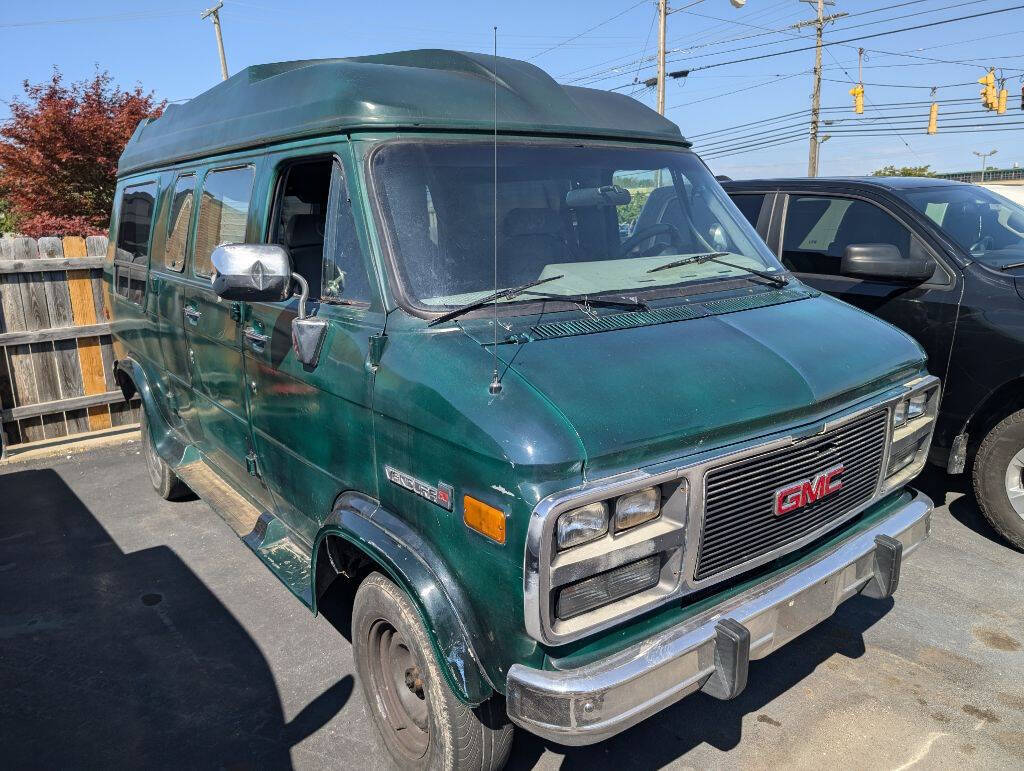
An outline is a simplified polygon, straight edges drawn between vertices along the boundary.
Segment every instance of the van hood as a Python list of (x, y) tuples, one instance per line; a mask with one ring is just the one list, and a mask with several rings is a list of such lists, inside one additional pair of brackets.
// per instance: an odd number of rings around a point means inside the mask
[[(668, 323), (499, 346), (499, 356), (556, 407), (576, 431), (586, 453), (585, 467), (590, 478), (678, 457), (816, 420), (860, 399), (902, 382), (924, 369), (925, 355), (920, 346), (907, 335), (873, 316), (825, 295), (785, 304)], [(488, 344), (484, 327), (465, 330), (483, 345)]]

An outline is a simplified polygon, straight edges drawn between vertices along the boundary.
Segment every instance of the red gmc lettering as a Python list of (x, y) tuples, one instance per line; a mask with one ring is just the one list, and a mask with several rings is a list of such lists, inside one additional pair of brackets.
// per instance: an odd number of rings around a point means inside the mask
[(844, 470), (844, 464), (839, 464), (818, 474), (811, 479), (801, 481), (779, 489), (775, 494), (775, 516), (783, 516), (808, 505), (841, 489), (843, 484), (840, 477)]

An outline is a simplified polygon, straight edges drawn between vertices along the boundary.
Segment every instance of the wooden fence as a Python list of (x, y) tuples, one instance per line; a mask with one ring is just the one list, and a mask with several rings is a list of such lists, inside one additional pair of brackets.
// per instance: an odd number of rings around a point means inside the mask
[(0, 421), (8, 446), (109, 428), (138, 422), (138, 403), (125, 404), (111, 373), (113, 356), (108, 319), (104, 310), (100, 268), (107, 248), (107, 238), (102, 236), (53, 238), (0, 238)]

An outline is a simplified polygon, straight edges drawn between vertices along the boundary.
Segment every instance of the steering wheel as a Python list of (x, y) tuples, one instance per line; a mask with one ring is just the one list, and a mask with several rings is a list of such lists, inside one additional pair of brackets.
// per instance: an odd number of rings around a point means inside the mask
[(643, 228), (626, 239), (620, 246), (619, 257), (625, 257), (635, 250), (637, 246), (645, 240), (657, 235), (666, 234), (670, 237), (671, 244), (681, 250), (685, 247), (680, 230), (670, 223), (657, 223)]
[(979, 254), (991, 250), (994, 244), (994, 240), (992, 236), (985, 236), (978, 241), (971, 245), (969, 252), (972, 254)]

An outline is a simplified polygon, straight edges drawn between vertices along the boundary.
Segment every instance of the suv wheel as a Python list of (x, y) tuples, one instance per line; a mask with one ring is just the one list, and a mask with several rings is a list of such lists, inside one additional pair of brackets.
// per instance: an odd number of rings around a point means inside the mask
[(153, 443), (148, 424), (148, 419), (144, 408), (140, 408), (140, 427), (144, 456), (152, 485), (160, 497), (166, 500), (174, 500), (184, 497), (189, 494), (189, 489), (185, 483), (180, 480), (168, 464), (159, 456)]
[(973, 466), (973, 481), (975, 493), (982, 512), (995, 529), (1008, 541), (1019, 549), (1024, 550), (1024, 409), (1008, 416), (990, 431), (980, 445)]
[(504, 766), (509, 754), (513, 732), (500, 700), (495, 697), (477, 707), (468, 707), (460, 701), (446, 682), (434, 655), (429, 639), (410, 600), (397, 585), (379, 573), (373, 573), (361, 583), (354, 598), (352, 618), (352, 641), (356, 666), (373, 724), (396, 765), (406, 769), (498, 769)]

